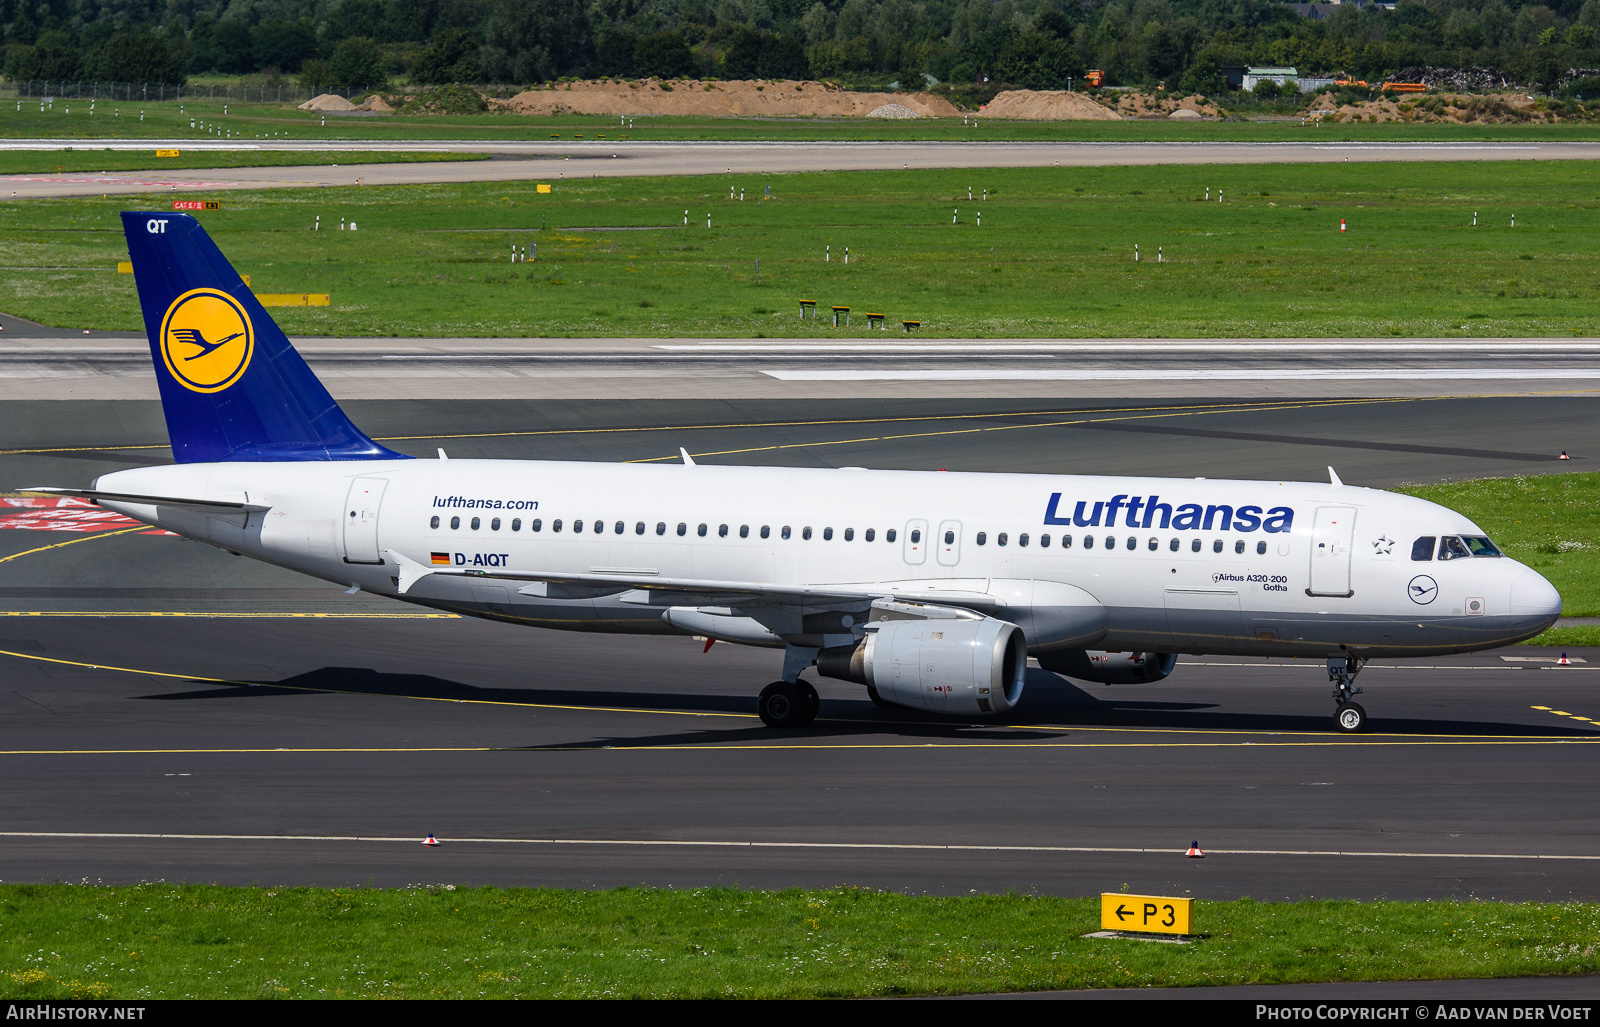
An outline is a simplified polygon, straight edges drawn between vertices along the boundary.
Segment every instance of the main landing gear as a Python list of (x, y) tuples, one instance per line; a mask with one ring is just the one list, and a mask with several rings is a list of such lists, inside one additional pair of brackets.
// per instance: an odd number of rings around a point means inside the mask
[(1334, 685), (1332, 696), (1336, 704), (1335, 719), (1338, 730), (1345, 733), (1356, 733), (1364, 730), (1368, 717), (1363, 707), (1353, 701), (1353, 696), (1362, 693), (1362, 689), (1353, 687), (1353, 682), (1367, 660), (1352, 655), (1327, 660), (1329, 679)]
[(820, 698), (814, 687), (804, 680), (798, 679), (794, 682), (776, 681), (764, 688), (758, 697), (758, 714), (767, 726), (775, 728), (799, 728), (810, 724), (820, 712)]

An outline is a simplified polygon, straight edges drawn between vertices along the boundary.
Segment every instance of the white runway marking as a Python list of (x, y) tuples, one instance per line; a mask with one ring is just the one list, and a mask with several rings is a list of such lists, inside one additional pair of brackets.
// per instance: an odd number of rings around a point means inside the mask
[[(847, 842), (725, 840), (441, 837), (439, 841), (456, 844), (570, 846), (868, 850), (986, 852), (1182, 855), (1182, 850), (1171, 847), (1123, 847)], [(132, 840), (236, 841), (261, 842), (270, 841), (421, 844), (419, 837), (239, 834), (52, 832), (8, 832), (0, 832), (3, 838), (88, 839), (121, 841)], [(1207, 849), (1208, 855), (1282, 856), (1326, 856), (1356, 858), (1390, 858), (1600, 861), (1600, 855), (1582, 854), (1407, 852), (1324, 850), (1245, 850)]]
[(1220, 369), (1192, 368), (1055, 368), (1017, 369), (1013, 368), (812, 370), (794, 369), (764, 370), (760, 373), (781, 381), (847, 382), (876, 381), (1240, 381), (1501, 380), (1579, 380), (1600, 379), (1600, 368), (1351, 368), (1308, 369), (1251, 367)]

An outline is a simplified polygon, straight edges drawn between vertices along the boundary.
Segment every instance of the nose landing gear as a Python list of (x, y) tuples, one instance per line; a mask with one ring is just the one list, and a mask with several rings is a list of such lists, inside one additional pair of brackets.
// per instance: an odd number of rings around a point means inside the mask
[(1335, 720), (1338, 730), (1345, 733), (1357, 733), (1365, 729), (1367, 714), (1363, 707), (1353, 701), (1353, 696), (1362, 693), (1362, 689), (1353, 687), (1354, 680), (1366, 663), (1366, 659), (1349, 655), (1328, 660), (1327, 666), (1330, 680), (1334, 685), (1332, 696), (1336, 704)]

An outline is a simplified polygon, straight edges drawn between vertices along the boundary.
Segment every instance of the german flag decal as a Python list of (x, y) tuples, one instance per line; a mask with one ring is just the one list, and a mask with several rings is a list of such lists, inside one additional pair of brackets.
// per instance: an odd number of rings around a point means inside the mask
[(449, 553), (431, 552), (431, 564), (436, 566), (443, 565), (449, 565), (451, 561)]

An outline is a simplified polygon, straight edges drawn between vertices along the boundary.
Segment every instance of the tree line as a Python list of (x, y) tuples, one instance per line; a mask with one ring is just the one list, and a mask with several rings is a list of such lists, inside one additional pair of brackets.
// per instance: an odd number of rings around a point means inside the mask
[(1256, 0), (115, 0), (0, 0), (6, 78), (182, 83), (192, 76), (294, 75), (302, 86), (377, 87), (389, 82), (533, 84), (564, 77), (826, 78), (920, 89), (926, 84), (1002, 82), (1037, 89), (1063, 89), (1095, 67), (1113, 84), (1156, 85), (1207, 94), (1223, 91), (1227, 66), (1294, 65), (1303, 72), (1345, 72), (1371, 81), (1411, 66), (1495, 68), (1513, 82), (1551, 87), (1571, 68), (1600, 66), (1600, 0), (1398, 0), (1391, 7), (1365, 0), (1341, 3), (1322, 18), (1305, 17), (1289, 4)]

